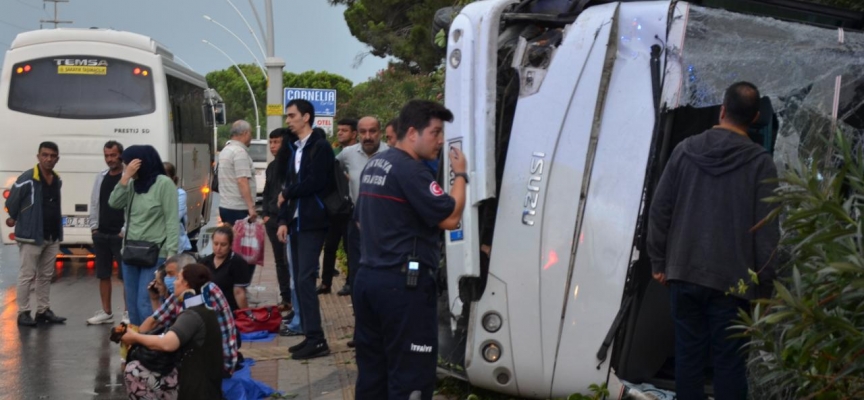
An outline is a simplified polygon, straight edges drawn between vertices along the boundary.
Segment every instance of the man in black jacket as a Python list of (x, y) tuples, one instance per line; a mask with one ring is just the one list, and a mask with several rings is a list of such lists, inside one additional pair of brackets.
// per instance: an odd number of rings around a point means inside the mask
[[(655, 192), (651, 205), (647, 249), (652, 261), (653, 277), (670, 288), (672, 315), (675, 324), (676, 368), (676, 392), (680, 400), (704, 399), (705, 368), (710, 350), (714, 368), (715, 399), (747, 399), (747, 388), (744, 340), (730, 337), (727, 329), (737, 317), (738, 308), (747, 310), (757, 288), (750, 280), (748, 269), (758, 272), (760, 289), (770, 284), (774, 276), (774, 251), (780, 238), (777, 220), (760, 224), (774, 206), (761, 200), (772, 195), (777, 183), (765, 181), (777, 178), (776, 168), (770, 154), (748, 137), (747, 130), (759, 117), (759, 91), (752, 83), (738, 82), (727, 88), (721, 109), (719, 125), (701, 134), (688, 138), (675, 148)], [(738, 291), (739, 281), (750, 285), (747, 291)]]
[(329, 355), (329, 349), (323, 332), (318, 298), (316, 292), (316, 282), (320, 256), (329, 226), (329, 217), (323, 201), (329, 183), (333, 178), (333, 168), (335, 157), (328, 141), (320, 130), (313, 131), (314, 107), (308, 101), (295, 99), (289, 102), (286, 108), (286, 122), (291, 130), (297, 134), (296, 149), (288, 165), (285, 186), (279, 197), (280, 210), (278, 236), (285, 242), (290, 229), (290, 251), (292, 275), (294, 279), (297, 300), (301, 317), (301, 327), (306, 338), (299, 344), (288, 349), (295, 359), (307, 359)]
[[(290, 274), (287, 261), (286, 245), (280, 241), (277, 234), (279, 209), (278, 202), (278, 196), (282, 189), (285, 177), (285, 171), (278, 171), (278, 160), (274, 160), (268, 164), (265, 174), (265, 185), (263, 193), (262, 215), (270, 242), (273, 249), (281, 300), (280, 309), (285, 310), (290, 310), (291, 306)], [(278, 128), (269, 133), (269, 147), (271, 154), (275, 157), (285, 141), (285, 145), (292, 147), (297, 138), (288, 128)]]

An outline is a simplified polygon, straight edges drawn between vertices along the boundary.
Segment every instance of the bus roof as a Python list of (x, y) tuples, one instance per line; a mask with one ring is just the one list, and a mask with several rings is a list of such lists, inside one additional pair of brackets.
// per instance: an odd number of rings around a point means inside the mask
[(162, 56), (163, 60), (167, 61), (171, 68), (181, 73), (198, 81), (206, 87), (206, 83), (203, 76), (177, 63), (172, 52), (165, 46), (150, 37), (135, 33), (110, 29), (86, 28), (58, 28), (29, 31), (18, 34), (10, 46), (10, 51), (24, 47), (42, 44), (62, 42), (92, 42), (112, 44), (130, 47)]
[(173, 54), (165, 47), (150, 37), (130, 32), (105, 29), (63, 28), (28, 31), (18, 34), (9, 48), (13, 49), (34, 45), (67, 41), (87, 41), (108, 43), (122, 45), (139, 49), (157, 54), (165, 55), (173, 59)]

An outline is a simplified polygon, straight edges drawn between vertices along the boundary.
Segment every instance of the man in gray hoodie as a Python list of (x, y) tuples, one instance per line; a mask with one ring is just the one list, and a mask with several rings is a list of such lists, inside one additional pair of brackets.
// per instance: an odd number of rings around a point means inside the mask
[[(760, 94), (757, 88), (749, 82), (738, 82), (727, 88), (720, 114), (720, 124), (701, 134), (686, 139), (675, 148), (654, 194), (650, 211), (647, 251), (652, 261), (653, 277), (670, 288), (671, 312), (675, 324), (676, 390), (679, 400), (704, 399), (705, 369), (710, 351), (713, 362), (715, 399), (747, 399), (747, 388), (744, 339), (730, 339), (727, 329), (737, 317), (738, 308), (749, 309), (748, 300), (754, 298), (756, 291), (769, 287), (774, 276), (774, 251), (780, 238), (777, 221), (760, 224), (774, 206), (763, 201), (775, 188), (777, 173), (771, 155), (748, 137), (747, 130), (759, 117)], [(750, 279), (748, 269), (757, 272), (759, 277), (758, 287)], [(739, 280), (750, 286), (746, 291), (738, 291)]]

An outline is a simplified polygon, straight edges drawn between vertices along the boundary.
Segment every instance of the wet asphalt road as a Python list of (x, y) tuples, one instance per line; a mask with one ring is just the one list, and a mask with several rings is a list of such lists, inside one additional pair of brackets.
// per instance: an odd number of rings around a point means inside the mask
[[(112, 280), (112, 305), (115, 324), (87, 325), (85, 321), (101, 308), (98, 283), (92, 261), (80, 260), (66, 261), (55, 265), (55, 277), (51, 286), (50, 307), (57, 315), (68, 318), (65, 324), (55, 325), (41, 324), (35, 328), (17, 326), (16, 282), (20, 264), (17, 245), (0, 245), (0, 400), (28, 400), (127, 399), (121, 370), (119, 346), (109, 341), (110, 327), (119, 323), (123, 312), (123, 283), (118, 279), (116, 268)], [(214, 195), (210, 226), (215, 224), (218, 207), (218, 195)], [(32, 294), (31, 305), (35, 313), (36, 301)]]
[[(101, 307), (95, 270), (85, 261), (68, 261), (55, 265), (55, 282), (51, 285), (51, 309), (58, 315), (69, 318), (65, 325), (51, 325), (41, 324), (35, 328), (17, 326), (16, 283), (19, 265), (17, 245), (5, 245), (0, 250), (0, 288), (2, 295), (2, 312), (0, 316), (0, 399), (126, 399), (120, 364), (119, 347), (108, 340), (110, 325), (87, 326), (85, 321)], [(112, 283), (112, 304), (117, 324), (122, 317), (123, 305), (122, 282), (118, 280), (115, 273)], [(35, 308), (35, 296), (31, 296), (31, 306)]]

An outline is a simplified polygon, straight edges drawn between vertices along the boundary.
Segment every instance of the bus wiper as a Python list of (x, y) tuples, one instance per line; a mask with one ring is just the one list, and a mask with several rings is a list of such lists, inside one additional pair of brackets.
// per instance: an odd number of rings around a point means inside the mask
[(621, 325), (621, 322), (628, 312), (632, 302), (633, 295), (628, 295), (625, 299), (606, 335), (599, 350), (598, 351), (596, 356), (599, 361), (597, 367), (598, 371), (607, 358), (609, 348)]

